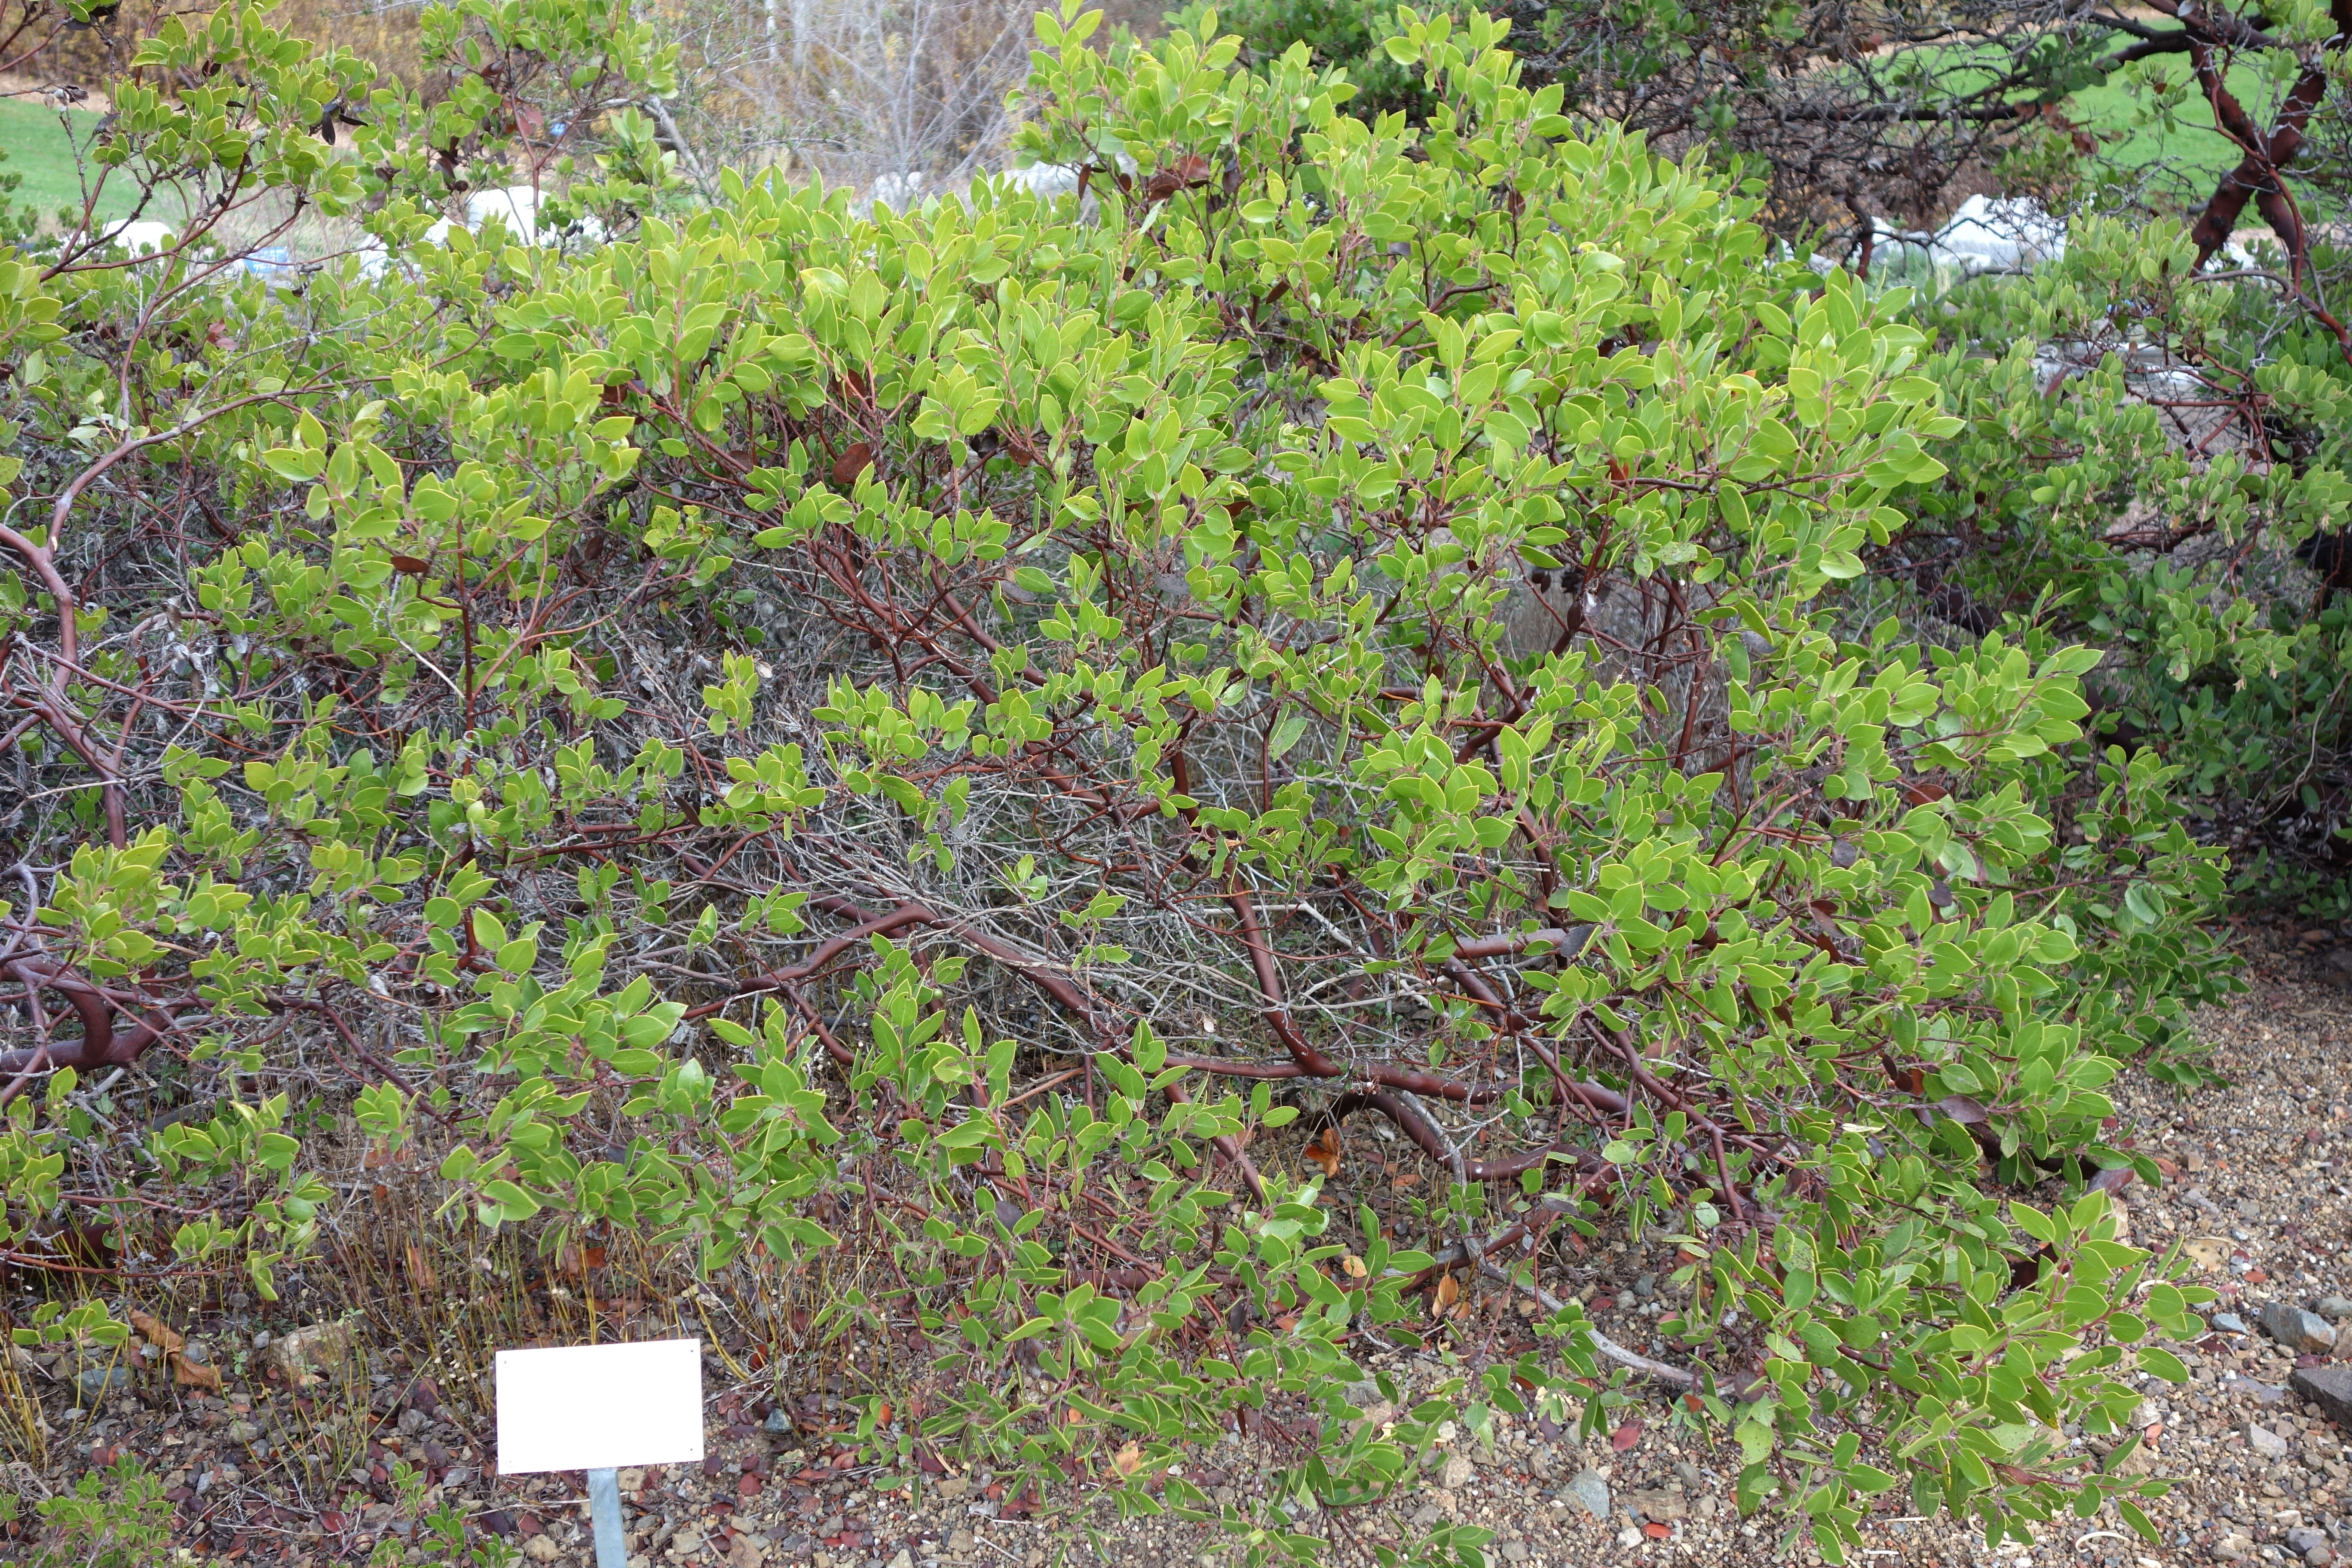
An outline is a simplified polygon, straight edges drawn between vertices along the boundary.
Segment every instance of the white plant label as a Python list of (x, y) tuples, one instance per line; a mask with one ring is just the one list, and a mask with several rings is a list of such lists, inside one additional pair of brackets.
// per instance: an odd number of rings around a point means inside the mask
[(499, 1469), (504, 1475), (700, 1461), (704, 1456), (700, 1342), (682, 1340), (498, 1352), (494, 1363)]

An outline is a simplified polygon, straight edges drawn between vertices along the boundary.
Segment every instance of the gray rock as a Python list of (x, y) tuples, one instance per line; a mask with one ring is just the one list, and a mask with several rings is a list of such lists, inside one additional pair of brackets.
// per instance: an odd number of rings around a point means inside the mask
[(127, 1366), (84, 1369), (76, 1374), (75, 1382), (81, 1397), (87, 1401), (96, 1401), (113, 1392), (128, 1391), (132, 1385), (133, 1374)]
[(2214, 1331), (2245, 1335), (2250, 1330), (2244, 1320), (2232, 1312), (2218, 1312), (2208, 1318), (2209, 1325)]
[(1465, 1455), (1454, 1454), (1447, 1457), (1439, 1473), (1436, 1484), (1444, 1490), (1457, 1490), (1470, 1481), (1474, 1473), (1473, 1462)]
[(2290, 1380), (2290, 1385), (2296, 1394), (2316, 1405), (2339, 1426), (2352, 1428), (2352, 1365), (2336, 1364), (2296, 1370)]
[(2336, 1331), (2325, 1318), (2315, 1312), (2281, 1301), (2274, 1301), (2265, 1308), (2261, 1316), (2261, 1323), (2265, 1331), (2281, 1343), (2301, 1353), (2318, 1353), (2333, 1347), (2336, 1339)]
[(2320, 1299), (2315, 1305), (2315, 1310), (2323, 1317), (2333, 1322), (2339, 1322), (2352, 1316), (2352, 1300), (2341, 1295), (2329, 1295)]
[(2249, 1447), (2257, 1456), (2269, 1460), (2284, 1459), (2289, 1454), (2289, 1446), (2284, 1437), (2259, 1424), (2250, 1424), (2246, 1433)]
[(1704, 1479), (1698, 1468), (1688, 1460), (1677, 1460), (1673, 1467), (1675, 1473), (1688, 1494), (1704, 1490)]
[(767, 1433), (777, 1435), (790, 1434), (793, 1428), (790, 1419), (782, 1410), (771, 1411), (762, 1426)]
[(2233, 1373), (2222, 1380), (2222, 1392), (2232, 1396), (2250, 1399), (2260, 1405), (2284, 1405), (2288, 1397), (2287, 1391), (2282, 1387)]
[(229, 1422), (225, 1434), (231, 1442), (248, 1446), (260, 1438), (260, 1428), (249, 1420), (240, 1418)]
[(1530, 1550), (1524, 1542), (1517, 1540), (1505, 1540), (1497, 1543), (1496, 1551), (1505, 1562), (1517, 1563), (1528, 1562), (1531, 1555)]
[(1647, 1300), (1655, 1295), (1656, 1286), (1656, 1276), (1653, 1273), (1644, 1273), (1636, 1279), (1633, 1287), (1633, 1293), (1637, 1299)]
[(1606, 1520), (1610, 1515), (1611, 1499), (1607, 1481), (1598, 1471), (1588, 1468), (1580, 1472), (1561, 1489), (1559, 1497), (1573, 1503), (1595, 1520)]
[(2289, 1530), (2284, 1538), (2285, 1543), (2299, 1555), (2306, 1555), (2315, 1549), (2330, 1545), (2329, 1538), (2323, 1531), (2308, 1526), (2301, 1526)]

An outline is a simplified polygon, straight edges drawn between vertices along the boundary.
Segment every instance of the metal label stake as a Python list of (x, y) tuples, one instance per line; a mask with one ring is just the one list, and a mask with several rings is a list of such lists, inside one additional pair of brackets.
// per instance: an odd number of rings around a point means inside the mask
[(585, 1470), (598, 1568), (628, 1568), (617, 1474), (619, 1467), (698, 1462), (704, 1458), (700, 1344), (696, 1339), (635, 1343), (499, 1352), (496, 1358), (497, 1420), (500, 1474)]
[(612, 1468), (590, 1468), (586, 1473), (597, 1563), (597, 1568), (627, 1568), (627, 1553), (625, 1546), (616, 1469)]

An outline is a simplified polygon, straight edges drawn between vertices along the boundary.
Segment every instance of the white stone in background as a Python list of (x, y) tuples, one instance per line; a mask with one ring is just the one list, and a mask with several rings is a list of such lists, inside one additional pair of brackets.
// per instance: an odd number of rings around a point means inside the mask
[(1042, 199), (1052, 199), (1062, 195), (1078, 194), (1081, 171), (1076, 166), (1051, 163), (1038, 163), (1007, 172), (1003, 177), (1017, 186)]
[(1934, 258), (1954, 262), (1971, 271), (2027, 268), (2042, 261), (2063, 258), (2066, 226), (2031, 198), (1996, 199), (1976, 195), (1968, 198), (1933, 237), (1929, 248)]
[(904, 214), (920, 204), (927, 178), (919, 170), (883, 174), (874, 182), (871, 199), (877, 204), (887, 205), (894, 212)]
[[(1964, 273), (2028, 269), (2041, 262), (2063, 258), (2065, 244), (2065, 224), (2031, 198), (1998, 199), (1976, 195), (1966, 199), (1943, 226), (1933, 232), (1903, 230), (1883, 220), (1875, 220), (1874, 247), (1882, 254), (1905, 250), (1923, 251), (1932, 265), (1954, 268)], [(1816, 268), (1830, 266), (1827, 258), (1816, 257)]]

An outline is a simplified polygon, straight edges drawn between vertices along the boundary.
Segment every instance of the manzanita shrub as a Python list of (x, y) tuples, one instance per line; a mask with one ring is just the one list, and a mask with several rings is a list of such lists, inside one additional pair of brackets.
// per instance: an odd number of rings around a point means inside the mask
[(2199, 270), (2195, 239), (2179, 226), (2081, 218), (2072, 226), (2067, 254), (2025, 279), (1965, 283), (1933, 314), (1945, 351), (1931, 369), (1969, 429), (1941, 450), (1953, 472), (1924, 492), (1904, 550), (1937, 600), (1986, 625), (2011, 616), (2100, 646), (2107, 655), (2092, 682), (2099, 731), (2163, 756), (2200, 837), (2229, 847), (2241, 890), (2336, 920), (2351, 911), (2352, 741), (2341, 702), (2352, 660), (2352, 555), (2344, 539), (2352, 363), (2323, 315), (2315, 320), (2273, 254), (2253, 266)]
[[(913, 1426), (873, 1405), (860, 1437), (904, 1463), (919, 1439), (1044, 1482), (1093, 1475), (1133, 1508), (1217, 1511), (1169, 1466), (1245, 1417), (1286, 1456), (1263, 1512), (1223, 1517), (1248, 1553), (1313, 1555), (1312, 1514), (1405, 1488), (1447, 1419), (1484, 1429), (1497, 1411), (1589, 1424), (1656, 1382), (1740, 1451), (1739, 1498), (1842, 1562), (1874, 1493), (2004, 1536), (2159, 1490), (2082, 1446), (2122, 1426), (2202, 1296), (2117, 1235), (2105, 1194), (2147, 1164), (2111, 1140), (2106, 1082), (2230, 982), (2195, 923), (2225, 870), (2185, 829), (2165, 765), (2084, 738), (2093, 651), (2029, 629), (1932, 653), (1850, 608), (1864, 554), (1901, 534), (1958, 431), (1907, 299), (1785, 261), (1734, 195), (1619, 136), (1580, 141), (1479, 21), (1398, 14), (1385, 48), (1429, 84), (1426, 127), (1348, 115), (1349, 83), (1294, 53), (1251, 75), (1215, 29), (1098, 53), (1076, 1), (1041, 17), (1019, 155), (1076, 172), (1075, 194), (1003, 180), (904, 214), (769, 174), (596, 249), (403, 243), (442, 166), (339, 168), (397, 216), (389, 267), (353, 255), (273, 286), (193, 244), (147, 262), (5, 264), (10, 483), (5, 677), (19, 792), (9, 809), (7, 1245), (27, 1248), (89, 1195), (114, 1224), (212, 1195), (174, 1245), (191, 1266), (236, 1258), (266, 1289), (320, 1224), (305, 1142), (332, 1112), (439, 1160), (446, 1224), (520, 1227), (548, 1250), (626, 1230), (721, 1279), (791, 1268), (837, 1245), (845, 1207), (879, 1205), (897, 1284), (834, 1300), (830, 1331), (920, 1328), (951, 1397)], [(1685, 1261), (1662, 1355), (1616, 1346), (1542, 1283), (1555, 1246), (1605, 1231), (1673, 1241)], [(1538, 1301), (1545, 1352), (1485, 1363), (1428, 1301), (1456, 1276)], [(1336, 1200), (1331, 1175), (1370, 1117), (1427, 1159), (1434, 1196), (1386, 1214)], [(210, 1106), (134, 1145), (89, 1117), (76, 1083), (142, 1061)], [(1377, 1349), (1425, 1348), (1457, 1370), (1381, 1427), (1348, 1403)], [(289, 1074), (326, 1061), (343, 1098), (289, 1107)], [(1449, 1528), (1414, 1550), (1470, 1562), (1482, 1537)]]

